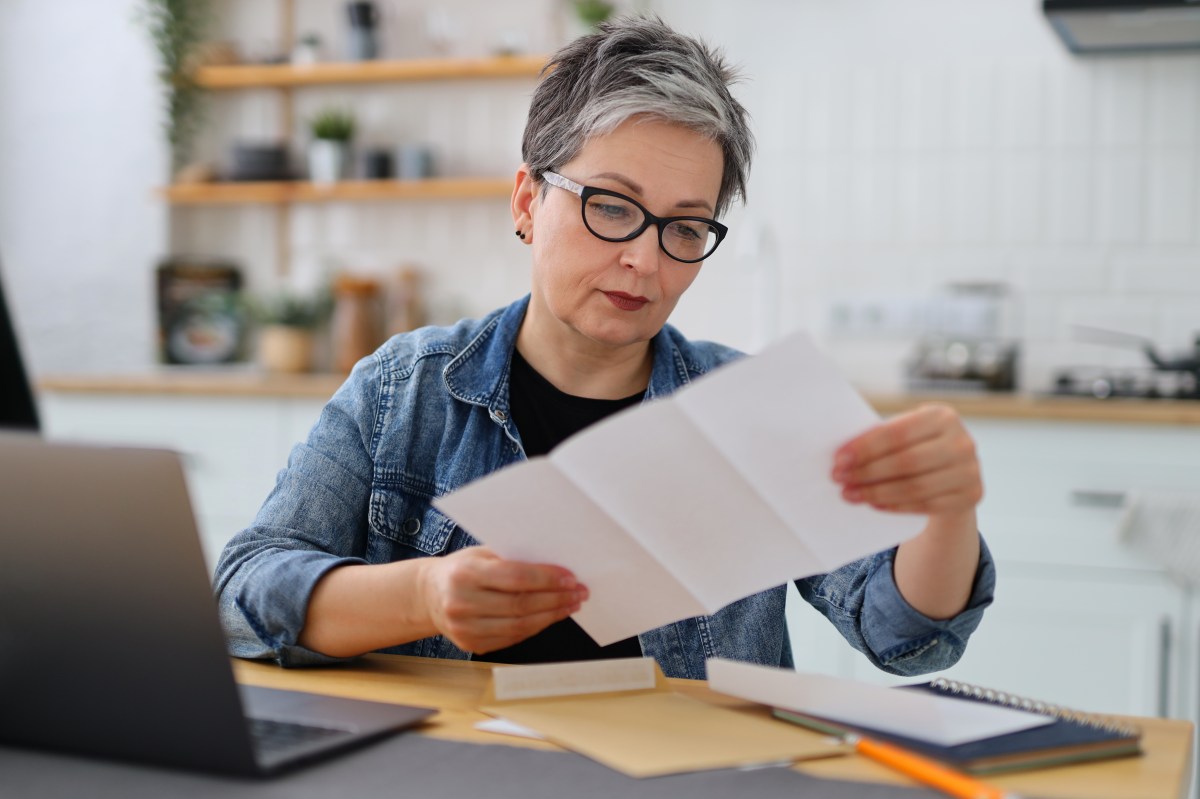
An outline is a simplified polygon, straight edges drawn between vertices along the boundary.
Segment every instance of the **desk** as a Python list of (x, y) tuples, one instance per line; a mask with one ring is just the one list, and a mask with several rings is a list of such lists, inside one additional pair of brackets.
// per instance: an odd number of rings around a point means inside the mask
[[(436, 707), (441, 710), (421, 732), (402, 734), (326, 762), (263, 781), (222, 777), (0, 746), (0, 797), (119, 799), (146, 796), (168, 796), (174, 799), (324, 799), (357, 796), (487, 797), (491, 799), (561, 799), (566, 796), (636, 799), (776, 799), (944, 799), (944, 795), (911, 784), (869, 761), (853, 755), (797, 765), (794, 771), (782, 768), (704, 772), (641, 780), (632, 779), (580, 756), (558, 752), (548, 743), (478, 732), (472, 725), (485, 717), (475, 709), (488, 680), (490, 667), (484, 664), (376, 655), (340, 667), (286, 671), (269, 664), (236, 662), (235, 670), (242, 683)], [(1181, 799), (1190, 767), (1192, 725), (1178, 720), (1138, 719), (1145, 727), (1146, 756), (1018, 774), (994, 781), (1031, 799)], [(766, 711), (709, 691), (703, 683), (673, 679), (675, 689), (705, 701)]]
[[(479, 743), (499, 743), (543, 749), (557, 749), (552, 744), (477, 731), (473, 725), (486, 717), (475, 708), (490, 676), (489, 664), (395, 656), (371, 655), (346, 666), (315, 670), (284, 670), (270, 664), (241, 661), (234, 662), (239, 683), (295, 689), (348, 697), (436, 707), (441, 710), (425, 729), (425, 734), (438, 738)], [(993, 783), (1024, 796), (1054, 799), (1178, 799), (1186, 794), (1191, 767), (1193, 724), (1171, 719), (1135, 718), (1144, 730), (1144, 756), (1026, 772), (990, 778)], [(795, 767), (804, 773), (824, 778), (911, 785), (909, 781), (868, 760), (854, 755), (799, 764)], [(671, 679), (676, 690), (718, 704), (746, 706), (739, 700), (714, 694), (701, 682)]]

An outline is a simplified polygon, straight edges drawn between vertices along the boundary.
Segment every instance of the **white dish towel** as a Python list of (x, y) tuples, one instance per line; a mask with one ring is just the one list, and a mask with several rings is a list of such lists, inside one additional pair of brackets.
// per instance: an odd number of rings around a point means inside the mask
[(1175, 579), (1190, 585), (1200, 585), (1200, 485), (1195, 492), (1160, 489), (1142, 489), (1131, 491), (1126, 495), (1125, 510), (1118, 524), (1118, 533), (1121, 541), (1141, 551), (1163, 566)]

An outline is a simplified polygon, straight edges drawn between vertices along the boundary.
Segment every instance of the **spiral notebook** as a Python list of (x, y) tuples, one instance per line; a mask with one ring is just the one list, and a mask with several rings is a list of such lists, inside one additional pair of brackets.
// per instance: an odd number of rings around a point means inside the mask
[(1049, 716), (1055, 720), (1049, 724), (950, 746), (938, 745), (922, 739), (893, 734), (865, 727), (848, 725), (782, 708), (774, 708), (774, 716), (820, 731), (838, 735), (853, 732), (891, 743), (943, 762), (961, 770), (977, 774), (990, 774), (1062, 765), (1079, 762), (1140, 754), (1141, 730), (1134, 725), (1102, 715), (1083, 713), (1005, 693), (940, 678), (933, 682), (896, 689), (923, 691), (947, 697), (1008, 707)]

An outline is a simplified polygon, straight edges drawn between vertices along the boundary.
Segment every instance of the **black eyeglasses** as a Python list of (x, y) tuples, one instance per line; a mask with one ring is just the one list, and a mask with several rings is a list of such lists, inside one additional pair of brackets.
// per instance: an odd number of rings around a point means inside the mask
[(636, 239), (651, 225), (657, 226), (660, 249), (673, 259), (685, 263), (696, 263), (709, 257), (728, 233), (728, 228), (713, 219), (691, 216), (657, 217), (632, 198), (614, 191), (581, 185), (556, 173), (547, 171), (542, 176), (550, 184), (580, 196), (582, 217), (586, 228), (599, 239), (610, 242), (622, 242)]

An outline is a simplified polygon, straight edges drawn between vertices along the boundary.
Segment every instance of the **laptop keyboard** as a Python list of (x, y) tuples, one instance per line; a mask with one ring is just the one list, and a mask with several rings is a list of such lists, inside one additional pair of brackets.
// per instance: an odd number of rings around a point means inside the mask
[(325, 741), (332, 738), (345, 737), (353, 734), (346, 730), (314, 726), (262, 718), (247, 718), (248, 727), (255, 750), (260, 754), (275, 754), (316, 742)]

